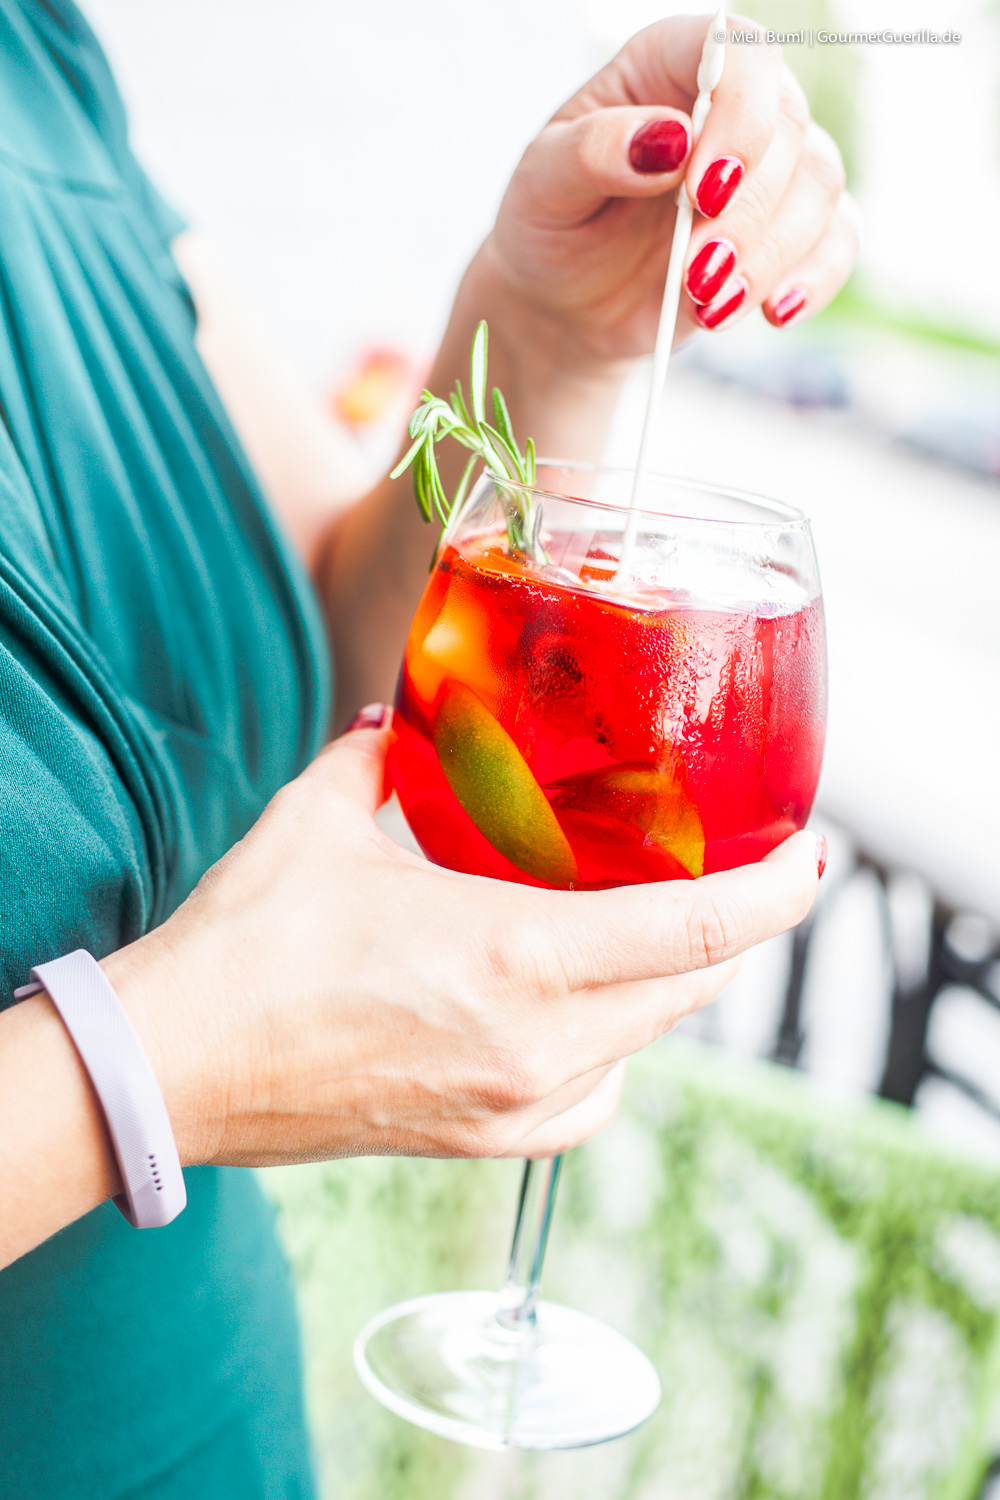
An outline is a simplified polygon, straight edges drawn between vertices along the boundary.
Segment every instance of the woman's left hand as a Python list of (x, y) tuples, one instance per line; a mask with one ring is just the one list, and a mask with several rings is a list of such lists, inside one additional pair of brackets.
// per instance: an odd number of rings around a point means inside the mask
[[(609, 64), (563, 106), (529, 146), (513, 176), (482, 257), (505, 292), (556, 329), (563, 346), (582, 360), (599, 364), (648, 353), (654, 341), (675, 215), (675, 190), (683, 177), (696, 212), (678, 324), (679, 339), (698, 327), (728, 326), (759, 305), (775, 327), (812, 315), (828, 303), (849, 275), (858, 249), (856, 223), (839, 152), (831, 138), (811, 120), (806, 100), (776, 45), (727, 43), (723, 77), (697, 147), (689, 149), (697, 70), (709, 16), (665, 19), (637, 34)], [(729, 29), (758, 30), (753, 21), (731, 18)]]

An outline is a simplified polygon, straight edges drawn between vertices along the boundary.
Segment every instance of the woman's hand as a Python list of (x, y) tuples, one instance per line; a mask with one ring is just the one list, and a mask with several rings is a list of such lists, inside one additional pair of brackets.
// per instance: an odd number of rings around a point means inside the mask
[(391, 843), (375, 824), (389, 730), (361, 728), (333, 743), (302, 776), (279, 792), (252, 831), (208, 873), (184, 906), (162, 927), (103, 963), (139, 1031), (162, 1084), (184, 1162), (262, 1164), (366, 1153), (465, 1157), (556, 1153), (594, 1132), (615, 1111), (621, 1060), (639, 1050), (717, 994), (730, 976), (736, 953), (800, 920), (812, 903), (817, 881), (816, 838), (799, 833), (761, 864), (699, 880), (585, 893), (551, 892), (448, 872)]
[[(552, 892), (442, 871), (396, 846), (375, 825), (389, 730), (363, 727), (345, 735), (275, 797), (255, 827), (208, 874), (169, 922), (101, 963), (139, 1032), (164, 1093), (183, 1163), (267, 1164), (360, 1154), (423, 1154), (435, 1156), (552, 1155), (591, 1135), (614, 1115), (624, 1060), (713, 998), (730, 978), (737, 953), (801, 920), (816, 893), (818, 844), (812, 833), (796, 834), (760, 864), (701, 879), (591, 893)], [(43, 992), (0, 1014), (0, 1267), (15, 1259), (122, 1187), (103, 1119), (83, 1066), (55, 1009)]]
[[(660, 21), (636, 35), (611, 62), (561, 108), (525, 152), (505, 195), (494, 230), (480, 253), (481, 269), (531, 314), (549, 321), (544, 333), (576, 358), (596, 364), (648, 353), (654, 341), (674, 222), (676, 188), (683, 177), (696, 214), (678, 326), (679, 338), (697, 326), (726, 327), (757, 305), (777, 327), (813, 314), (828, 303), (846, 279), (856, 257), (857, 233), (839, 152), (830, 137), (811, 121), (807, 104), (777, 45), (728, 43), (724, 73), (698, 145), (689, 151), (697, 69), (710, 17), (684, 17)], [(732, 17), (729, 29), (761, 30), (752, 21)]]
[[(710, 16), (666, 19), (641, 32), (558, 112), (528, 148), (508, 187), (494, 227), (464, 276), (428, 385), (440, 393), (467, 379), (469, 344), (481, 317), (490, 325), (490, 380), (504, 391), (516, 433), (532, 436), (539, 453), (599, 461), (629, 361), (653, 348), (670, 249), (677, 187), (683, 176), (693, 203), (698, 203), (677, 330), (682, 339), (696, 327), (727, 327), (757, 305), (779, 327), (818, 312), (844, 283), (855, 258), (858, 234), (839, 155), (831, 139), (810, 121), (805, 99), (774, 45), (728, 43), (723, 75), (698, 146), (689, 151), (697, 68)], [(410, 617), (426, 580), (428, 542), (417, 518), (409, 476), (383, 486), (336, 524), (325, 541), (319, 580), (336, 645), (340, 707), (346, 717), (367, 698), (390, 693)], [(445, 444), (445, 488), (457, 484), (466, 455)], [(755, 22), (733, 19), (729, 28), (755, 30)]]

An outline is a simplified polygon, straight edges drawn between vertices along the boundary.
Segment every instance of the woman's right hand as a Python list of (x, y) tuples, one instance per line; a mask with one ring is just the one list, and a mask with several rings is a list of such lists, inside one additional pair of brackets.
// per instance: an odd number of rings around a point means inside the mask
[(588, 893), (553, 892), (443, 871), (395, 845), (375, 824), (390, 728), (356, 728), (329, 746), (303, 774), (277, 794), (249, 834), (209, 871), (185, 904), (162, 926), (102, 964), (140, 1033), (162, 1085), (183, 1162), (256, 1165), (363, 1154), (412, 1154), (455, 1157), (554, 1154), (593, 1133), (614, 1113), (621, 1070), (614, 1067), (713, 998), (730, 978), (736, 954), (800, 921), (813, 902), (817, 881), (817, 839), (809, 831), (795, 835), (759, 864), (698, 879)]

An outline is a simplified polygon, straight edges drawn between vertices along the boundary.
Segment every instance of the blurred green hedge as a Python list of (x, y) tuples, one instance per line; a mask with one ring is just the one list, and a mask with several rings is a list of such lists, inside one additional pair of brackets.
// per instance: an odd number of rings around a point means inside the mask
[(806, 1080), (778, 1068), (740, 1063), (680, 1041), (666, 1041), (633, 1063), (623, 1111), (615, 1125), (568, 1158), (545, 1276), (546, 1294), (597, 1314), (634, 1338), (657, 1363), (666, 1393), (660, 1410), (641, 1431), (606, 1447), (564, 1455), (486, 1454), (434, 1439), (381, 1410), (361, 1388), (350, 1363), (353, 1336), (371, 1314), (393, 1301), (436, 1289), (496, 1285), (502, 1277), (519, 1164), (376, 1159), (270, 1171), (265, 1176), (297, 1278), (305, 1330), (311, 1415), (328, 1500), (724, 1500), (973, 1500), (1000, 1429), (1000, 1173), (951, 1157), (930, 1143), (917, 1120), (891, 1105), (844, 1106), (822, 1098)]

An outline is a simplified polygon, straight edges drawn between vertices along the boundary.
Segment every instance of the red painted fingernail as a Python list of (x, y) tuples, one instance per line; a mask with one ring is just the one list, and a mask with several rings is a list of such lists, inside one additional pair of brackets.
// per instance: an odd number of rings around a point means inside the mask
[(807, 296), (806, 292), (801, 287), (792, 287), (779, 301), (774, 307), (772, 313), (772, 319), (778, 326), (782, 326), (792, 319), (802, 308), (805, 304)]
[(382, 703), (374, 703), (365, 706), (356, 714), (347, 727), (346, 733), (359, 729), (380, 729), (385, 722), (388, 712), (387, 706)]
[(732, 272), (736, 262), (736, 248), (726, 239), (716, 239), (706, 242), (693, 260), (686, 275), (686, 289), (694, 302), (707, 305), (716, 296)]
[(650, 120), (638, 129), (631, 141), (629, 148), (629, 160), (633, 169), (642, 174), (654, 174), (675, 171), (689, 155), (691, 140), (689, 129), (682, 121), (671, 119)]
[(826, 837), (819, 833), (816, 838), (817, 877), (822, 879), (827, 863), (827, 857), (828, 849)]
[(725, 295), (707, 307), (696, 307), (696, 316), (701, 325), (707, 329), (715, 329), (736, 311), (744, 300), (749, 287), (742, 277), (738, 277), (729, 282)]
[(699, 212), (706, 217), (712, 218), (718, 216), (730, 201), (744, 174), (745, 168), (741, 160), (734, 156), (724, 156), (712, 162), (705, 172), (696, 193), (696, 199)]

